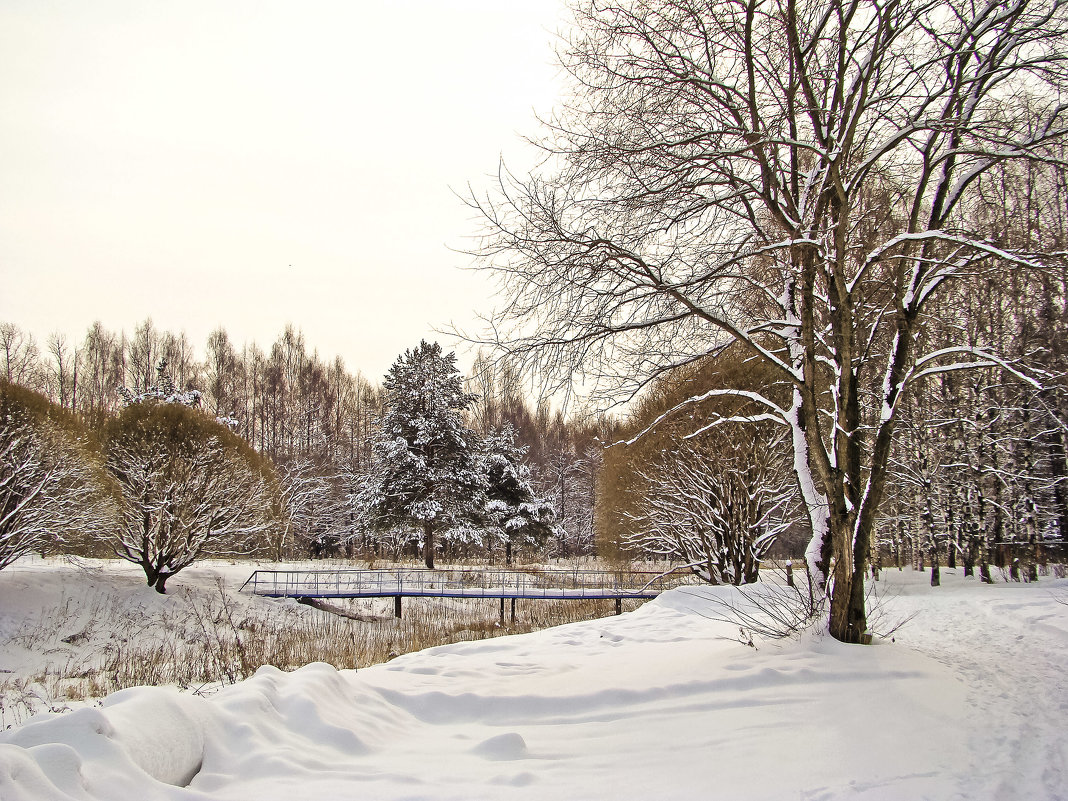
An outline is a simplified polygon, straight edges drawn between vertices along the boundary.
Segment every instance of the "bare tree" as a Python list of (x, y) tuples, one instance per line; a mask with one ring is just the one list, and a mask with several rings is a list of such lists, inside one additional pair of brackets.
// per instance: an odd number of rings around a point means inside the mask
[(44, 397), (23, 388), (0, 382), (0, 570), (27, 553), (51, 551), (55, 546), (79, 538), (95, 538), (108, 527), (114, 508), (99, 469), (73, 417), (50, 405)]
[(206, 346), (205, 379), (205, 393), (208, 397), (209, 407), (216, 416), (234, 416), (237, 412), (238, 360), (235, 350), (224, 328), (220, 327), (209, 335)]
[(791, 506), (796, 500), (796, 488), (782, 455), (782, 442), (753, 437), (750, 432), (726, 432), (698, 448), (682, 440), (642, 472), (643, 494), (633, 521), (637, 524), (624, 539), (623, 546), (679, 560), (704, 581), (714, 584), (748, 584), (757, 580), (761, 561), (777, 536), (794, 521)]
[(34, 337), (23, 331), (16, 324), (5, 322), (0, 324), (0, 377), (9, 382), (18, 384), (37, 390), (41, 382), (40, 353)]
[[(916, 345), (933, 298), (956, 280), (1044, 268), (1043, 254), (988, 242), (972, 216), (979, 179), (1007, 161), (1039, 158), (1048, 143), (1064, 138), (1066, 9), (1056, 0), (975, 3), (970, 0), (751, 0), (710, 4), (688, 0), (582, 3), (564, 65), (575, 80), (574, 100), (549, 125), (546, 165), (526, 180), (503, 174), (497, 195), (473, 200), (489, 227), (479, 256), (503, 277), (504, 297), (488, 339), (565, 386), (580, 375), (594, 398), (610, 403), (640, 390), (651, 378), (737, 341), (793, 388), (785, 406), (757, 392), (745, 396), (789, 431), (795, 472), (814, 535), (806, 556), (834, 637), (851, 643), (866, 641), (865, 577), (899, 407), (908, 387), (929, 373), (1000, 361), (985, 348), (964, 343), (927, 352)], [(1021, 117), (1011, 110), (1025, 95), (1032, 113)], [(720, 422), (701, 419), (694, 430)]]
[(279, 492), (280, 520), (272, 538), (272, 546), (275, 560), (280, 562), (291, 548), (294, 538), (299, 537), (309, 546), (319, 534), (320, 539), (341, 539), (332, 536), (335, 532), (331, 530), (337, 528), (340, 502), (336, 499), (332, 482), (308, 459), (293, 459), (282, 468), (279, 475)]
[(125, 385), (135, 392), (145, 391), (155, 383), (157, 365), (163, 358), (160, 332), (156, 330), (151, 318), (146, 318), (141, 324), (135, 327), (134, 335), (128, 344)]
[(92, 324), (87, 332), (82, 349), (83, 358), (78, 385), (78, 410), (91, 425), (100, 425), (120, 404), (118, 389), (125, 380), (125, 339), (106, 330), (98, 320)]
[(252, 547), (252, 539), (266, 529), (270, 521), (270, 498), (261, 463), (256, 454), (227, 429), (204, 414), (181, 404), (146, 401), (129, 406), (109, 425), (105, 433), (107, 466), (121, 489), (123, 501), (120, 522), (112, 538), (116, 555), (142, 566), (149, 585), (164, 594), (168, 579), (206, 554), (246, 554)]
[(76, 347), (72, 353), (67, 343), (67, 336), (61, 333), (55, 332), (50, 335), (48, 341), (48, 349), (53, 361), (48, 365), (51, 381), (51, 395), (59, 404), (63, 408), (75, 411), (77, 402), (77, 384), (80, 352)]

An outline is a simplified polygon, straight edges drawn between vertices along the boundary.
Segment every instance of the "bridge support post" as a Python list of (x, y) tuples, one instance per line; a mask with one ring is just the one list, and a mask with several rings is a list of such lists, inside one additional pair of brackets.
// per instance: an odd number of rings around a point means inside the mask
[(398, 594), (394, 599), (394, 613), (396, 618), (400, 619), (402, 616), (402, 597)]
[(511, 623), (514, 625), (516, 621), (516, 598), (511, 598)]
[(499, 618), (501, 627), (503, 627), (505, 623), (505, 599), (502, 597), (500, 600), (500, 616)]
[(622, 611), (622, 598), (615, 598), (615, 615), (621, 615)]

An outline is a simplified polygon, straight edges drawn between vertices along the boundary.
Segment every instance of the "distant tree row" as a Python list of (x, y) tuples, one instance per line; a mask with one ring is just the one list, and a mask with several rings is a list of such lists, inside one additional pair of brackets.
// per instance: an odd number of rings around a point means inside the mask
[(237, 348), (223, 327), (211, 332), (200, 360), (185, 334), (158, 330), (149, 318), (136, 327), (133, 337), (111, 331), (94, 322), (80, 343), (62, 334), (50, 335), (44, 353), (33, 337), (9, 322), (0, 323), (0, 377), (43, 393), (62, 408), (78, 414), (92, 427), (98, 427), (123, 406), (122, 388), (137, 394), (156, 384), (158, 364), (166, 362), (168, 377), (178, 389), (200, 391), (205, 409), (228, 422), (236, 432), (259, 451), (274, 458), (344, 458), (359, 464), (369, 455), (369, 429), (380, 410), (379, 390), (358, 372), (350, 375), (339, 356), (328, 363), (307, 346), (302, 332), (289, 325), (266, 352), (254, 343)]
[[(372, 525), (365, 501), (369, 473), (381, 469), (382, 427), (390, 425), (386, 391), (357, 374), (350, 375), (339, 358), (327, 366), (296, 329), (288, 326), (267, 354), (254, 344), (236, 350), (223, 328), (211, 333), (203, 359), (197, 359), (185, 335), (160, 332), (147, 320), (130, 336), (110, 333), (96, 323), (76, 348), (55, 334), (43, 354), (32, 337), (10, 323), (0, 323), (0, 375), (14, 391), (38, 391), (34, 403), (76, 434), (79, 443), (95, 443), (96, 455), (87, 461), (104, 480), (95, 496), (118, 498), (123, 487), (131, 494), (140, 480), (143, 495), (167, 482), (176, 493), (180, 475), (187, 491), (204, 493), (205, 468), (223, 457), (217, 451), (223, 442), (227, 465), (238, 452), (260, 477), (250, 484), (233, 477), (225, 484), (238, 491), (257, 510), (254, 520), (231, 521), (229, 534), (189, 543), (181, 559), (150, 543), (155, 538), (167, 539), (161, 517), (143, 545), (101, 539), (98, 529), (115, 528), (116, 516), (142, 514), (128, 507), (102, 505), (91, 510), (101, 524), (83, 536), (62, 523), (66, 511), (56, 514), (50, 529), (17, 554), (35, 550), (100, 551), (100, 542), (143, 565), (161, 589), (181, 560), (211, 554), (257, 553), (279, 559), (308, 556), (413, 555), (422, 542), (415, 522), (409, 530)], [(462, 555), (510, 559), (516, 546), (546, 554), (583, 554), (592, 552), (594, 490), (599, 463), (593, 428), (577, 425), (544, 405), (532, 412), (506, 368), (479, 357), (459, 414), (474, 438), (493, 450), (481, 452), (480, 477), (496, 485), (495, 514), (484, 515), (477, 524), (498, 534), (466, 538)], [(160, 414), (189, 440), (189, 462), (171, 464), (167, 480), (149, 475), (162, 457), (138, 451), (130, 437), (143, 446)], [(546, 507), (532, 516), (549, 521), (534, 536), (520, 535), (516, 514), (506, 506), (509, 494), (514, 505), (537, 499)], [(120, 470), (107, 448), (121, 441), (128, 461), (143, 460), (139, 473)], [(460, 555), (455, 537), (438, 542), (448, 555)], [(178, 502), (177, 495), (154, 501), (159, 509)]]
[[(938, 583), (940, 566), (958, 567), (989, 580), (991, 565), (1007, 569), (1015, 579), (1034, 577), (1039, 559), (1068, 552), (1068, 266), (1041, 270), (1012, 270), (1003, 275), (977, 275), (969, 284), (957, 284), (932, 302), (916, 346), (932, 354), (973, 353), (954, 370), (926, 369), (921, 361), (910, 378), (919, 388), (902, 402), (897, 443), (891, 456), (886, 508), (870, 553), (875, 566), (910, 564), (932, 568), (932, 581)], [(784, 406), (788, 389), (762, 364), (735, 347), (667, 373), (651, 385), (611, 439), (620, 442), (607, 450), (600, 491), (599, 528), (603, 551), (664, 553), (689, 563), (716, 565), (712, 553), (722, 554), (725, 571), (695, 568), (719, 582), (738, 579), (719, 530), (733, 514), (735, 542), (748, 543), (755, 559), (761, 538), (777, 528), (792, 535), (801, 533), (795, 501), (775, 504), (776, 492), (796, 493), (788, 460), (790, 448), (772, 424), (756, 421), (762, 409), (738, 400), (746, 392), (759, 393)], [(1044, 166), (1032, 163), (1002, 170), (985, 187), (979, 215), (991, 245), (1026, 252), (1068, 252), (1068, 181), (1059, 156)], [(780, 553), (799, 556), (802, 544), (795, 536), (780, 537)], [(685, 401), (730, 387), (737, 397), (716, 396), (686, 405)], [(828, 392), (823, 404), (829, 417), (835, 397)], [(657, 422), (661, 416), (682, 404), (684, 410)], [(723, 504), (733, 492), (739, 501)]]
[[(978, 275), (936, 299), (920, 345), (934, 353), (955, 346), (998, 353), (1005, 361), (927, 376), (904, 407), (899, 442), (892, 461), (894, 478), (879, 539), (883, 563), (923, 562), (934, 567), (932, 579), (937, 582), (939, 565), (960, 566), (970, 575), (977, 566), (988, 579), (990, 563), (1010, 570), (1015, 578), (1035, 573), (1035, 556), (1052, 547), (1064, 554), (1068, 529), (1068, 268), (1062, 260), (1045, 270), (1012, 268), (999, 275)], [(1005, 165), (981, 184), (981, 203), (976, 213), (988, 241), (998, 248), (1028, 253), (1068, 253), (1068, 152), (1062, 144), (1050, 148), (1048, 162)], [(1037, 381), (1021, 380), (1022, 370)]]

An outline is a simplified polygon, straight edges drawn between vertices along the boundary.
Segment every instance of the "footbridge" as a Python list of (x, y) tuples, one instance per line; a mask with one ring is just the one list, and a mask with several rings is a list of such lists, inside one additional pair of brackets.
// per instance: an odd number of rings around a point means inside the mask
[(518, 599), (564, 600), (571, 599), (615, 599), (618, 612), (624, 599), (652, 599), (665, 590), (693, 581), (689, 571), (664, 573), (633, 571), (475, 569), (424, 569), (395, 568), (380, 570), (337, 569), (331, 570), (256, 570), (240, 589), (259, 596), (296, 599), (395, 598), (395, 614), (400, 615), (401, 599), (407, 597), (468, 598), (497, 599), (514, 601)]

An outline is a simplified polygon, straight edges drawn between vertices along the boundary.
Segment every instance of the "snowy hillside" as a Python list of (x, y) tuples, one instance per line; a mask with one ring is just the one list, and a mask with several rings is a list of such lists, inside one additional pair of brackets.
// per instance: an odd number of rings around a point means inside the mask
[(888, 620), (916, 615), (895, 637), (870, 647), (846, 646), (821, 635), (749, 646), (739, 641), (738, 627), (710, 619), (723, 589), (677, 589), (627, 615), (517, 636), (432, 649), (356, 672), (315, 664), (288, 674), (270, 668), (207, 699), (164, 688), (136, 688), (111, 695), (101, 707), (43, 716), (0, 734), (0, 797), (7, 801), (50, 799), (457, 799), (602, 799), (722, 798), (737, 799), (1050, 799), (1068, 797), (1068, 747), (1062, 734), (1068, 695), (1063, 661), (1068, 644), (1068, 580), (986, 586), (944, 571), (942, 588), (930, 589), (920, 574), (888, 572), (879, 584)]

